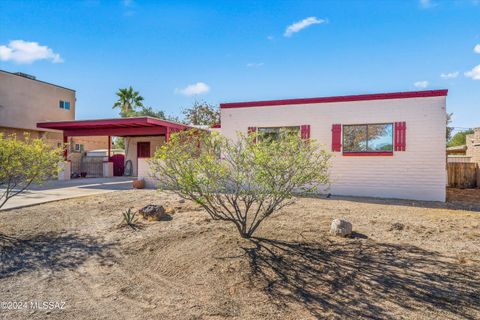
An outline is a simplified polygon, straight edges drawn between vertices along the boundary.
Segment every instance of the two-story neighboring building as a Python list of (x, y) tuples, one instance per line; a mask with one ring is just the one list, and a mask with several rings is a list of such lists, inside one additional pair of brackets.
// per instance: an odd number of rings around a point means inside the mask
[(474, 128), (474, 133), (466, 136), (466, 148), (465, 155), (470, 158), (471, 163), (472, 162), (479, 163), (480, 165), (480, 127), (476, 128)]
[[(68, 121), (75, 120), (76, 95), (75, 90), (38, 80), (33, 76), (22, 73), (13, 73), (0, 70), (0, 133), (5, 135), (16, 134), (17, 138), (23, 139), (25, 133), (29, 134), (31, 138), (43, 138), (48, 142), (55, 146), (60, 145), (63, 141), (63, 135), (61, 131), (55, 130), (37, 128), (37, 122), (54, 121)], [(72, 151), (89, 150), (106, 148), (108, 144), (108, 137), (77, 137), (69, 141)]]

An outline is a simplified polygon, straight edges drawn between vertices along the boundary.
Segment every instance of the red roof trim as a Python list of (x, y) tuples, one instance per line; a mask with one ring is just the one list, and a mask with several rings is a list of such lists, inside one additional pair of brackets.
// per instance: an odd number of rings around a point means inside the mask
[(325, 103), (361, 101), (376, 100), (397, 99), (401, 99), (425, 97), (447, 96), (449, 90), (431, 90), (427, 91), (398, 92), (392, 93), (370, 94), (358, 95), (338, 96), (328, 97), (310, 98), (292, 99), (259, 101), (226, 103), (220, 104), (220, 108), (236, 108), (249, 107), (272, 106), (302, 104)]
[(62, 121), (50, 122), (41, 122), (37, 123), (37, 128), (42, 128), (62, 130), (89, 129), (101, 129), (124, 128), (128, 127), (131, 128), (139, 128), (160, 126), (175, 129), (183, 129), (190, 128), (189, 126), (155, 118), (149, 117), (137, 117), (135, 118), (100, 119), (88, 120)]
[(214, 124), (210, 127), (213, 128), (221, 128), (221, 124), (219, 123), (215, 123), (217, 124)]

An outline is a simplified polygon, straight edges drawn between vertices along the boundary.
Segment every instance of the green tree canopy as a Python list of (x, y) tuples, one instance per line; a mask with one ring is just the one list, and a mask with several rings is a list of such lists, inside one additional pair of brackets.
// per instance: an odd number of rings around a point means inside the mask
[(129, 116), (134, 117), (138, 117), (145, 116), (154, 117), (160, 119), (167, 119), (166, 115), (165, 115), (164, 111), (160, 110), (155, 110), (151, 107), (141, 107), (141, 109), (140, 110), (132, 111), (129, 114)]
[(121, 117), (129, 117), (131, 113), (136, 111), (139, 108), (143, 107), (143, 102), (144, 98), (140, 95), (138, 91), (133, 90), (132, 85), (128, 88), (124, 88), (120, 89), (116, 92), (118, 99), (114, 104), (112, 108), (114, 109), (116, 108), (120, 109), (120, 113)]
[(454, 128), (450, 126), (449, 126), (452, 121), (452, 119), (453, 113), (447, 113), (446, 122), (447, 127), (446, 128), (446, 137), (447, 145), (448, 143), (452, 137), (452, 133)]
[(0, 208), (11, 198), (23, 192), (33, 183), (40, 183), (45, 180), (56, 176), (59, 171), (59, 163), (63, 160), (62, 153), (62, 148), (54, 148), (47, 144), (42, 139), (31, 139), (27, 134), (24, 141), (18, 140), (15, 135), (5, 137), (0, 133)]
[(454, 136), (453, 134), (453, 136), (448, 143), (448, 147), (458, 146), (465, 145), (466, 143), (466, 135), (475, 133), (473, 129), (469, 129), (467, 130), (457, 132)]
[(195, 101), (192, 107), (188, 108), (183, 111), (183, 115), (185, 116), (185, 121), (187, 124), (211, 126), (215, 124), (220, 122), (220, 112), (218, 107), (210, 104), (204, 101)]

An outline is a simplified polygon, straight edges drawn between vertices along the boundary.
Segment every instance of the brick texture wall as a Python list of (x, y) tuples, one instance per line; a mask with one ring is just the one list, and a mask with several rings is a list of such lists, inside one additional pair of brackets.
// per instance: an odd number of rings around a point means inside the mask
[(343, 156), (341, 152), (335, 152), (332, 160), (330, 193), (344, 195), (381, 197), (441, 201), (445, 201), (446, 191), (446, 149), (445, 145), (446, 123), (446, 97), (425, 97), (419, 98), (309, 104), (307, 104), (221, 109), (221, 133), (234, 140), (237, 132), (247, 133), (248, 127), (269, 127), (311, 125), (311, 138), (316, 139), (326, 150), (331, 151), (332, 135), (332, 124), (356, 124), (406, 122), (406, 151), (394, 152), (393, 156)]

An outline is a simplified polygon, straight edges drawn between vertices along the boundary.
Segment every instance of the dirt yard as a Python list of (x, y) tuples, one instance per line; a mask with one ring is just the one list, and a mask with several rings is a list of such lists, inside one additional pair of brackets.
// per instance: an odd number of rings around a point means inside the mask
[[(317, 199), (304, 197), (266, 221), (252, 240), (241, 239), (233, 226), (209, 219), (207, 214), (191, 203), (181, 203), (175, 195), (146, 190), (131, 190), (51, 203), (0, 213), (0, 318), (13, 319), (85, 319), (330, 319), (480, 319), (480, 201), (459, 202), (461, 191), (449, 190), (450, 203), (445, 205), (419, 202), (348, 198)], [(143, 229), (135, 231), (119, 227), (123, 210), (131, 206), (137, 209), (151, 203), (177, 207), (176, 212), (162, 222), (142, 222)], [(351, 239), (333, 238), (328, 232), (332, 218), (343, 217), (353, 222), (355, 234)], [(5, 302), (22, 302), (57, 302), (56, 309), (48, 310), (22, 305), (19, 310), (7, 310)]]

